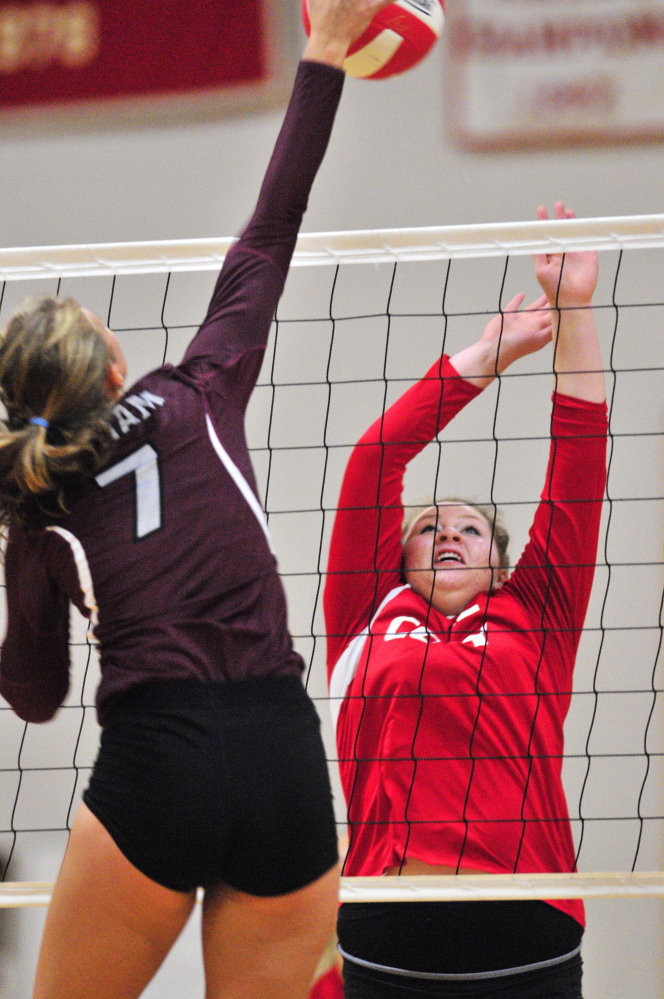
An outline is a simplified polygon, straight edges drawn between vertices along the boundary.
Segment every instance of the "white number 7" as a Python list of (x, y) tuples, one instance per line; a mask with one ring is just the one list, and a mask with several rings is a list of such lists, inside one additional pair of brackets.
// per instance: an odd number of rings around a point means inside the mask
[(95, 477), (97, 483), (103, 487), (132, 472), (135, 476), (136, 496), (136, 537), (141, 538), (161, 528), (161, 493), (158, 454), (150, 444), (146, 444), (127, 457)]

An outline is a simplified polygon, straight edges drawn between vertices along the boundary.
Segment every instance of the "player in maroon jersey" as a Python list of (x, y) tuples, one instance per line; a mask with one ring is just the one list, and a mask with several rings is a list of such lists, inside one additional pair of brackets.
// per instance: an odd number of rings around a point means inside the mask
[[(592, 584), (605, 479), (606, 415), (604, 380), (591, 303), (597, 277), (597, 257), (590, 252), (536, 257), (536, 274), (546, 295), (519, 314), (520, 295), (488, 325), (480, 341), (449, 359), (444, 357), (366, 432), (348, 462), (331, 542), (325, 598), (331, 695), (337, 708), (337, 742), (349, 824), (348, 875), (573, 871), (575, 855), (561, 778), (564, 720), (570, 700), (574, 662)], [(386, 904), (342, 905), (338, 925), (347, 999), (388, 999), (410, 995), (575, 999), (581, 996), (580, 946), (584, 917), (580, 900)], [(509, 576), (506, 532), (495, 524), (493, 512), (459, 500), (437, 503), (419, 512), (402, 538), (402, 486), (406, 465), (454, 416), (514, 360), (541, 348), (555, 332), (555, 381), (550, 458), (545, 486), (525, 551)], [(559, 202), (555, 218), (572, 217)]]
[(180, 365), (155, 370), (123, 394), (126, 364), (115, 336), (75, 302), (50, 299), (25, 308), (11, 320), (0, 342), (0, 384), (9, 419), (0, 429), (0, 519), (9, 529), (6, 563), (8, 621), (0, 668), (0, 691), (23, 719), (39, 723), (52, 717), (67, 694), (69, 600), (89, 617), (100, 646), (102, 679), (96, 702), (103, 729), (100, 752), (74, 826), (48, 914), (35, 983), (34, 999), (128, 999), (142, 994), (193, 910), (197, 886), (204, 886), (203, 937), (207, 997), (294, 999), (306, 996), (320, 952), (332, 933), (338, 895), (336, 832), (318, 717), (301, 684), (302, 663), (287, 632), (285, 601), (244, 438), (244, 412), (258, 374), (273, 314), (282, 290), (309, 192), (329, 139), (344, 77), (341, 68), (347, 48), (388, 0), (309, 0), (312, 28), (287, 112), (251, 222), (224, 262), (206, 318)]

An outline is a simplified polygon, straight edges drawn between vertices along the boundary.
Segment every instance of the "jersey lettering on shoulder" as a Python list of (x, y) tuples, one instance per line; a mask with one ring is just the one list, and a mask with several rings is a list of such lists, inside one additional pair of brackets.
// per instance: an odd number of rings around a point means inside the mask
[[(409, 597), (414, 597), (415, 607), (419, 610), (420, 598), (413, 594), (409, 585), (405, 584), (395, 588), (388, 593), (367, 627), (350, 642), (335, 665), (330, 680), (330, 706), (335, 732), (342, 704), (352, 683), (366, 647), (367, 639), (371, 636), (382, 639), (385, 643), (397, 640), (409, 640), (425, 644), (440, 644), (442, 639), (418, 615), (398, 613), (393, 617), (389, 616), (389, 605), (402, 594), (406, 604), (413, 604)], [(445, 631), (446, 641), (457, 641), (479, 650), (488, 644), (485, 600), (473, 604), (449, 620), (449, 631)], [(481, 616), (477, 626), (471, 619), (476, 616)], [(466, 625), (462, 629), (458, 626), (465, 621)], [(403, 606), (399, 610), (410, 609)]]
[[(240, 418), (222, 408), (214, 415), (227, 433), (222, 444), (209, 410), (209, 399), (196, 387), (164, 371), (156, 374), (162, 385), (139, 383), (113, 409), (116, 436), (123, 435), (109, 465), (95, 475), (89, 501), (73, 507), (73, 517), (57, 532), (67, 542), (77, 568), (81, 592), (89, 596), (85, 602), (93, 628), (97, 622), (97, 603), (102, 607), (100, 639), (107, 644), (110, 602), (122, 619), (152, 617), (155, 613), (170, 616), (184, 593), (208, 591), (211, 604), (223, 602), (236, 581), (274, 572), (272, 545), (264, 512), (237, 451), (243, 444)], [(146, 604), (137, 610), (134, 595), (141, 590), (152, 594)], [(108, 525), (101, 535), (94, 528), (98, 517)], [(137, 545), (147, 544), (149, 567)], [(163, 541), (152, 541), (156, 533), (164, 531)], [(257, 539), (261, 533), (267, 546)], [(251, 520), (259, 530), (252, 531)]]
[[(165, 404), (165, 399), (146, 390), (142, 390), (138, 393), (126, 397), (113, 408), (112, 417), (117, 423), (117, 427), (110, 423), (111, 434), (115, 440), (119, 440), (121, 435), (126, 434), (133, 426), (140, 425), (141, 421), (148, 419), (156, 408)], [(138, 411), (138, 417), (132, 410)]]

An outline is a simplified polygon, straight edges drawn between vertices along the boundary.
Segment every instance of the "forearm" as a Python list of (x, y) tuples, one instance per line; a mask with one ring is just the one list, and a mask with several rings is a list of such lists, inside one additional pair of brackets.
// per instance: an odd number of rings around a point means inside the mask
[[(600, 403), (606, 400), (602, 361), (592, 307), (592, 301), (598, 278), (598, 253), (587, 251), (567, 251), (563, 253), (539, 254), (535, 255), (535, 270), (537, 278), (546, 296), (550, 310), (554, 349), (554, 390), (569, 396), (590, 402)], [(554, 217), (561, 220), (574, 218), (574, 212), (566, 208), (561, 200), (554, 205)], [(537, 218), (543, 221), (548, 218), (546, 207), (541, 204), (537, 210)]]
[(545, 483), (528, 542), (509, 582), (542, 618), (545, 625), (570, 630), (565, 639), (572, 639), (572, 631), (582, 627), (592, 584), (606, 478), (607, 413), (605, 404), (555, 394), (551, 429), (552, 437)]
[(400, 580), (403, 480), (407, 465), (465, 405), (477, 396), (477, 390), (444, 358), (435, 363), (422, 379), (401, 396), (365, 433), (354, 449), (346, 469), (330, 545), (325, 599), (326, 617), (329, 631), (328, 652), (332, 665), (350, 637), (362, 629), (385, 595)]
[(307, 60), (300, 64), (289, 106), (261, 187), (256, 207), (251, 220), (239, 241), (238, 250), (244, 247), (251, 248), (273, 259), (285, 277), (313, 183), (327, 148), (343, 86), (344, 75), (331, 64)]
[(480, 340), (459, 352), (450, 358), (450, 362), (459, 375), (479, 390), (486, 388), (503, 369), (499, 362), (498, 353), (494, 346), (482, 340)]
[(48, 576), (44, 552), (46, 539), (54, 536), (47, 532), (30, 534), (11, 526), (5, 554), (5, 571), (7, 626), (0, 656), (0, 692), (20, 717), (27, 721), (40, 722), (51, 718), (66, 696), (69, 685), (69, 600), (67, 594)]
[(591, 305), (578, 308), (563, 307), (551, 309), (554, 334), (554, 387), (556, 391), (568, 396), (592, 402), (601, 403), (606, 399), (605, 383), (602, 360), (595, 321)]
[(304, 62), (300, 65), (291, 101), (263, 182), (255, 211), (247, 228), (228, 254), (216, 284), (206, 318), (185, 354), (185, 364), (195, 358), (226, 359), (249, 349), (265, 347), (276, 307), (281, 294), (312, 184), (327, 146), (343, 84), (343, 74), (331, 67)]

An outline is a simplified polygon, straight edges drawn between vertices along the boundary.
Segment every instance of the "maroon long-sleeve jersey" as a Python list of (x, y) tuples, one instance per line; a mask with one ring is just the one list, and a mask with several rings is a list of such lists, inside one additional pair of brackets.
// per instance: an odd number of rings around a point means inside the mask
[(300, 673), (303, 665), (288, 632), (285, 599), (256, 487), (244, 433), (244, 412), (259, 372), (273, 315), (282, 290), (313, 180), (325, 152), (343, 84), (343, 73), (333, 67), (306, 61), (300, 64), (292, 97), (250, 224), (225, 259), (206, 317), (179, 366), (166, 365), (140, 379), (115, 405), (112, 423), (116, 443), (104, 468), (82, 490), (69, 497), (69, 515), (26, 529), (11, 529), (6, 555), (8, 625), (0, 663), (0, 691), (21, 717), (35, 722), (50, 719), (67, 694), (69, 682), (69, 601), (89, 617), (99, 644), (102, 678), (96, 700), (101, 722), (114, 701), (128, 689), (150, 681), (188, 678), (211, 682)]

